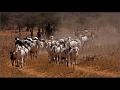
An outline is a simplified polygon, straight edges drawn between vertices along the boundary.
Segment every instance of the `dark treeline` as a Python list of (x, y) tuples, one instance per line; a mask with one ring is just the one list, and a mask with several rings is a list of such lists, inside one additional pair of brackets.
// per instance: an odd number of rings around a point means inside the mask
[(20, 32), (25, 28), (26, 31), (30, 31), (31, 32), (31, 36), (33, 35), (33, 31), (36, 26), (38, 29), (38, 31), (40, 31), (42, 30), (44, 34), (48, 37), (48, 36), (54, 34), (52, 33), (58, 30), (58, 26), (64, 27), (64, 26), (68, 28), (69, 30), (74, 29), (77, 31), (78, 30), (86, 30), (84, 29), (93, 30), (103, 30), (103, 28), (108, 27), (110, 27), (109, 31), (110, 30), (112, 26), (114, 28), (118, 31), (120, 31), (120, 13), (112, 13), (94, 12), (0, 12), (0, 30), (4, 31), (5, 30), (16, 30)]
[(57, 30), (57, 25), (61, 22), (59, 22), (60, 20), (58, 19), (60, 19), (58, 14), (54, 12), (0, 12), (0, 30), (4, 31), (5, 30), (18, 30), (20, 33), (23, 29), (24, 28), (27, 30), (25, 31), (30, 31), (31, 33), (31, 37), (33, 34), (33, 28), (35, 27), (39, 28), (37, 29), (40, 30), (45, 31), (43, 32), (47, 35), (49, 35), (53, 34), (53, 31), (56, 30)]

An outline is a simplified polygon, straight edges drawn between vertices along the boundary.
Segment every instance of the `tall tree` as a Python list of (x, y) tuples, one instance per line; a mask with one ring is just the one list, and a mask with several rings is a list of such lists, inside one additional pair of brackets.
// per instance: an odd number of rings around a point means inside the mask
[(8, 25), (9, 17), (8, 13), (2, 12), (0, 14), (0, 25), (2, 30)]

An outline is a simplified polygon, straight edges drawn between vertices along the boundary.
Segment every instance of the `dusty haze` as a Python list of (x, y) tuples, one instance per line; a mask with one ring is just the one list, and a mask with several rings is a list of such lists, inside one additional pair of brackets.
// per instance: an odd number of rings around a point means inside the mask
[[(120, 77), (120, 13), (118, 12), (69, 12), (56, 12), (56, 15), (58, 15), (60, 19), (60, 23), (58, 25), (57, 29), (58, 29), (54, 34), (55, 38), (61, 38), (70, 36), (73, 38), (78, 38), (74, 35), (74, 31), (79, 30), (77, 31), (85, 30), (85, 29), (95, 33), (95, 37), (91, 43), (91, 41), (85, 46), (84, 51), (80, 53), (78, 61), (79, 64), (77, 66), (75, 70), (74, 70), (70, 67), (67, 68), (65, 65), (60, 65), (48, 64), (47, 52), (46, 51), (40, 54), (38, 59), (34, 61), (30, 60), (30, 58), (28, 59), (24, 70), (22, 71), (12, 67), (9, 58), (8, 50), (9, 51), (11, 44), (15, 44), (12, 42), (13, 38), (12, 36), (11, 38), (11, 33), (14, 37), (15, 33), (9, 31), (7, 32), (0, 32), (0, 36), (1, 40), (0, 39), (0, 44), (2, 55), (0, 55), (3, 59), (0, 59), (1, 63), (0, 68), (0, 76), (3, 77)], [(36, 36), (36, 31), (34, 31), (34, 32)], [(94, 57), (91, 60), (90, 57)]]

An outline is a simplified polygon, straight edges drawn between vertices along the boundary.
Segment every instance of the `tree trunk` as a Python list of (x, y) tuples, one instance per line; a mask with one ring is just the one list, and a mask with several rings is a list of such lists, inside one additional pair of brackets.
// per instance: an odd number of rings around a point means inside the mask
[(20, 34), (21, 30), (21, 27), (20, 26), (18, 28)]
[(18, 27), (19, 35), (17, 36), (21, 37), (21, 28), (18, 24)]
[(27, 25), (26, 31), (29, 31), (29, 27)]
[(31, 33), (31, 37), (33, 37), (33, 26), (30, 30)]

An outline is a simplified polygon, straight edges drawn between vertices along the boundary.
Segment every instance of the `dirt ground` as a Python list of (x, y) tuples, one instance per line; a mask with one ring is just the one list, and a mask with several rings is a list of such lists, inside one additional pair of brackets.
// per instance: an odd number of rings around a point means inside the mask
[[(115, 34), (111, 36), (111, 35), (112, 34), (107, 32), (107, 35), (103, 35), (103, 34), (102, 33), (98, 34), (96, 38), (91, 42), (88, 42), (88, 43), (84, 48), (83, 52), (81, 52), (77, 61), (78, 63), (79, 64), (75, 66), (75, 68), (64, 66), (66, 65), (50, 64), (48, 63), (47, 52), (45, 51), (39, 54), (38, 58), (35, 60), (31, 60), (30, 57), (27, 59), (23, 69), (21, 70), (12, 66), (10, 60), (9, 53), (10, 49), (14, 48), (14, 41), (15, 33), (12, 31), (10, 31), (5, 32), (0, 32), (0, 77), (24, 77), (28, 78), (31, 77), (50, 78), (75, 78), (88, 77), (92, 78), (97, 77), (120, 77), (120, 39), (119, 35)], [(26, 31), (22, 33), (23, 36), (26, 35)], [(102, 35), (101, 34), (104, 36), (100, 37), (99, 35)]]

